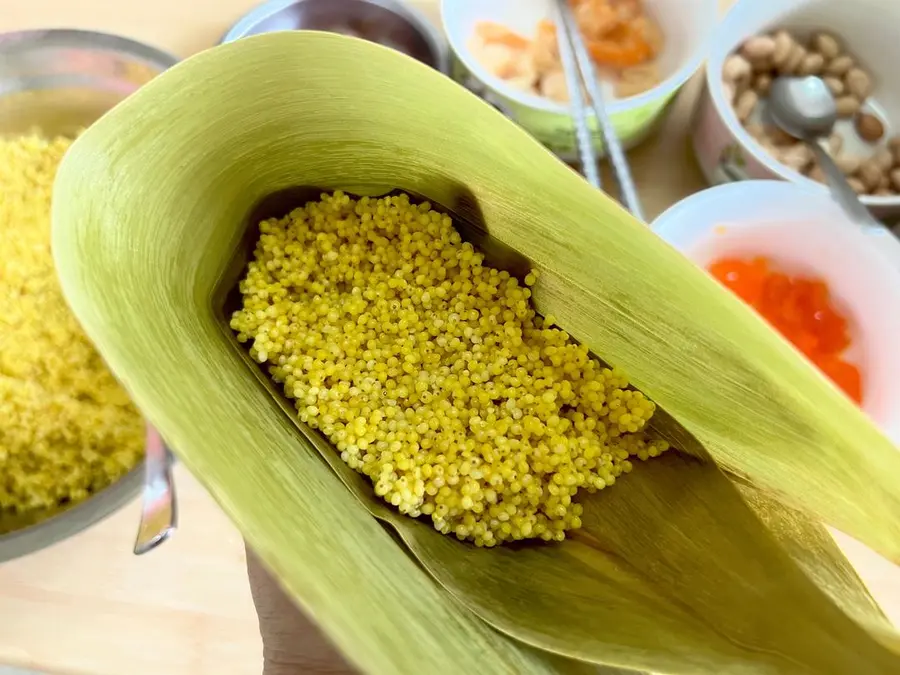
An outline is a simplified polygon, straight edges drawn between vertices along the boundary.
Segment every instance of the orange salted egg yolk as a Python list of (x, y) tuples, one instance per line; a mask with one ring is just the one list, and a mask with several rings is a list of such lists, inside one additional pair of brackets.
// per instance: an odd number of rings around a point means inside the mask
[(832, 305), (828, 286), (822, 279), (792, 276), (773, 270), (766, 258), (758, 257), (752, 259), (722, 258), (709, 265), (708, 269), (712, 276), (752, 307), (811, 361), (855, 402), (860, 405), (862, 398), (862, 383), (859, 369), (841, 356), (851, 343), (847, 320)]

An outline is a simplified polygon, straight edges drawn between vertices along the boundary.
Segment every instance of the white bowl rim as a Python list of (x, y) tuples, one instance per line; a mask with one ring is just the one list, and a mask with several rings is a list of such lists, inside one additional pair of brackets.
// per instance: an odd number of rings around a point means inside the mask
[(817, 190), (812, 190), (809, 186), (776, 179), (750, 179), (746, 181), (732, 182), (709, 186), (691, 194), (670, 206), (653, 219), (649, 226), (655, 232), (663, 225), (676, 218), (684, 212), (693, 210), (698, 203), (709, 198), (710, 193), (725, 194), (732, 192), (737, 193), (737, 198), (743, 198), (748, 187), (752, 190), (783, 192), (790, 196), (794, 196), (823, 201), (830, 198), (827, 193)]
[[(612, 101), (605, 106), (610, 114), (625, 112), (639, 108), (675, 93), (692, 75), (698, 71), (709, 53), (716, 27), (720, 23), (718, 17), (719, 12), (717, 0), (703, 0), (714, 17), (711, 31), (696, 43), (690, 55), (675, 72), (655, 87), (638, 95)], [(509, 86), (505, 81), (486, 70), (471, 55), (466, 44), (458, 44), (457, 36), (446, 29), (447, 40), (455, 56), (461, 60), (468, 70), (476, 75), (481, 82), (488, 85), (496, 92), (521, 105), (546, 112), (570, 116), (570, 107), (539, 96), (528, 94)], [(441, 0), (441, 17), (444, 27), (448, 25), (445, 16), (453, 9), (454, 0)]]
[[(707, 89), (712, 99), (717, 112), (731, 134), (745, 151), (749, 152), (754, 158), (775, 175), (786, 181), (820, 192), (828, 192), (828, 187), (797, 172), (773, 158), (758, 141), (747, 132), (738, 119), (732, 105), (726, 101), (723, 89), (721, 74), (725, 59), (733, 52), (734, 45), (724, 46), (724, 38), (717, 38), (712, 41), (713, 45), (707, 64), (705, 77)], [(900, 196), (884, 196), (860, 195), (860, 199), (865, 205), (875, 207), (900, 207)], [(720, 25), (720, 29), (728, 22), (747, 0), (738, 0), (728, 11)], [(723, 30), (719, 35), (725, 35)]]

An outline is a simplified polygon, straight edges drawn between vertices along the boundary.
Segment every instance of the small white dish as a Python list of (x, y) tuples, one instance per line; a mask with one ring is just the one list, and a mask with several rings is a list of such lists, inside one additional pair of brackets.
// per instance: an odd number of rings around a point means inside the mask
[(834, 302), (850, 321), (853, 344), (847, 355), (860, 369), (863, 381), (863, 409), (894, 443), (900, 446), (900, 302), (900, 260), (885, 255), (876, 238), (862, 235), (828, 194), (816, 189), (780, 181), (746, 181), (707, 189), (677, 203), (658, 217), (651, 226), (656, 233), (704, 269), (717, 258), (728, 256), (747, 258), (763, 256), (785, 273), (814, 276), (826, 280)]
[[(485, 98), (559, 156), (570, 161), (578, 158), (568, 105), (519, 90), (487, 70), (468, 48), (478, 24), (485, 20), (503, 25), (529, 39), (533, 37), (541, 20), (556, 18), (554, 0), (441, 0), (442, 19), (453, 56), (451, 70), (453, 78)], [(606, 108), (620, 141), (625, 149), (636, 146), (651, 133), (664, 113), (667, 105), (682, 86), (700, 67), (709, 50), (718, 19), (718, 0), (644, 0), (646, 11), (658, 22), (664, 34), (665, 44), (657, 61), (662, 77), (660, 84), (644, 93), (624, 99), (615, 99), (613, 85), (603, 83)], [(590, 115), (589, 122), (595, 147), (603, 153), (603, 142), (594, 117)]]

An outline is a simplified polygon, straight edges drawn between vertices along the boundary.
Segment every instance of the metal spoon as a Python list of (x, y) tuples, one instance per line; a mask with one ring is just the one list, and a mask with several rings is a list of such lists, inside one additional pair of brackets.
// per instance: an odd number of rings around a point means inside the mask
[(177, 527), (177, 507), (172, 472), (173, 456), (156, 431), (149, 428), (145, 453), (145, 464), (144, 483), (142, 491), (142, 507), (140, 524), (134, 547), (134, 555), (141, 555), (153, 549), (171, 536)]
[(826, 83), (820, 77), (809, 76), (805, 77), (780, 77), (773, 82), (768, 101), (768, 110), (773, 122), (788, 134), (804, 142), (812, 149), (825, 176), (832, 195), (848, 216), (867, 235), (877, 237), (875, 241), (881, 250), (892, 257), (896, 266), (900, 260), (900, 241), (882, 223), (875, 219), (862, 203), (842, 172), (825, 149), (823, 140), (830, 134), (837, 120), (837, 110), (834, 98)]

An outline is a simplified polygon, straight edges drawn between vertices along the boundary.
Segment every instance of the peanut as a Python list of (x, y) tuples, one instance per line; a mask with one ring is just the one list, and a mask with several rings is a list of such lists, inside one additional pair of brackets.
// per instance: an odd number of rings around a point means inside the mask
[(771, 75), (767, 73), (757, 74), (753, 81), (751, 87), (761, 96), (767, 96), (770, 92), (772, 81)]
[(795, 44), (791, 52), (779, 71), (783, 74), (797, 74), (800, 66), (807, 54), (807, 50), (798, 44)]
[(766, 131), (762, 124), (756, 123), (751, 123), (746, 125), (746, 130), (749, 134), (753, 138), (758, 141), (761, 141), (767, 137)]
[(811, 179), (821, 183), (826, 183), (827, 181), (824, 173), (820, 166), (814, 165), (807, 176)]
[(841, 78), (833, 76), (825, 76), (823, 79), (826, 84), (829, 88), (834, 96), (838, 97), (844, 94), (845, 90), (845, 86)]
[(813, 153), (805, 144), (798, 144), (782, 149), (777, 156), (780, 162), (793, 169), (799, 172), (803, 172), (812, 162), (814, 158)]
[(857, 113), (861, 106), (860, 100), (851, 95), (845, 95), (836, 99), (836, 105), (838, 116), (843, 118), (847, 118), (851, 117)]
[(886, 197), (893, 196), (896, 194), (888, 187), (881, 187), (877, 189), (872, 193), (873, 196)]
[(748, 89), (739, 96), (734, 106), (735, 112), (739, 120), (743, 123), (747, 121), (757, 106), (759, 99), (759, 95), (751, 89)]
[(796, 43), (793, 37), (785, 30), (777, 31), (774, 37), (775, 47), (772, 57), (772, 63), (774, 67), (780, 69), (792, 52)]
[(759, 142), (769, 155), (778, 160), (779, 154), (779, 148), (772, 143), (770, 139), (763, 137)]
[(759, 35), (747, 39), (743, 44), (740, 50), (742, 56), (755, 67), (759, 64), (769, 62), (775, 53), (775, 39), (766, 35)]
[(890, 181), (892, 186), (895, 190), (900, 191), (900, 169), (895, 169), (890, 172)]
[(839, 77), (843, 77), (854, 65), (853, 58), (847, 55), (843, 55), (835, 58), (826, 65), (824, 70), (825, 74)]
[(737, 85), (741, 82), (749, 79), (752, 72), (752, 68), (749, 62), (741, 56), (737, 54), (733, 54), (725, 60), (723, 67), (723, 81)]
[(773, 68), (771, 56), (769, 59), (762, 60), (756, 63), (752, 64), (755, 74), (772, 74)]
[(858, 134), (862, 139), (870, 143), (875, 143), (881, 139), (885, 133), (885, 129), (884, 125), (878, 117), (870, 113), (860, 112), (855, 119), (855, 127)]
[(864, 71), (860, 68), (854, 67), (845, 74), (844, 79), (848, 91), (855, 96), (862, 102), (871, 94), (873, 86), (871, 77)]
[(825, 64), (825, 59), (821, 54), (813, 52), (814, 53), (808, 53), (803, 57), (797, 69), (797, 74), (802, 75), (817, 75), (821, 73)]
[(853, 177), (849, 177), (847, 180), (851, 188), (858, 194), (865, 194), (867, 191), (865, 186), (862, 181), (857, 178)]
[(768, 138), (777, 146), (784, 146), (796, 143), (796, 139), (779, 127), (772, 125), (765, 127), (765, 132)]
[(894, 157), (892, 152), (887, 148), (881, 148), (871, 158), (874, 163), (886, 174), (891, 170), (894, 164)]
[(870, 159), (863, 162), (860, 167), (858, 173), (858, 177), (864, 186), (867, 192), (875, 189), (880, 185), (883, 174), (882, 170), (874, 160)]
[(839, 155), (833, 159), (838, 167), (845, 175), (850, 176), (856, 173), (859, 169), (862, 163), (861, 158), (850, 155)]
[(812, 49), (822, 55), (825, 59), (830, 61), (839, 56), (841, 49), (840, 43), (832, 34), (821, 32), (813, 35), (811, 42)]
[(888, 140), (887, 146), (891, 151), (894, 157), (894, 165), (900, 165), (900, 136), (894, 136)]

